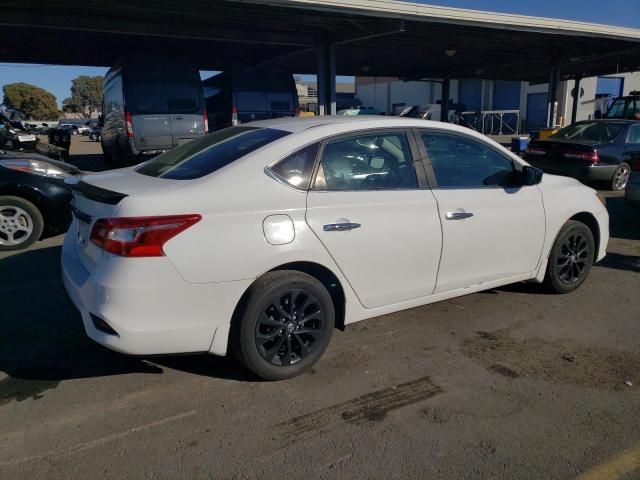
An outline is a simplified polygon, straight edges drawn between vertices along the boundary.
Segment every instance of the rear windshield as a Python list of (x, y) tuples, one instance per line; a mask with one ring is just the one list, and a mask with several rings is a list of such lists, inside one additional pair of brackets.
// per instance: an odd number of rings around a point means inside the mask
[(134, 72), (127, 75), (126, 90), (126, 98), (127, 106), (133, 113), (196, 113), (200, 109), (201, 85), (199, 77), (196, 73), (146, 72)]
[(292, 77), (289, 75), (276, 72), (268, 72), (257, 71), (253, 72), (243, 72), (234, 74), (233, 80), (234, 84), (234, 90), (239, 91), (268, 92), (275, 93), (292, 93), (295, 91), (293, 86)]
[(154, 177), (184, 180), (197, 178), (207, 175), (268, 144), (291, 133), (281, 130), (243, 126), (228, 128), (212, 133), (171, 150), (143, 164), (135, 170), (139, 173)]
[(550, 138), (572, 140), (582, 140), (598, 142), (611, 142), (615, 139), (623, 128), (623, 124), (619, 123), (591, 122), (586, 122), (582, 123), (578, 123), (568, 126), (553, 134)]
[(605, 118), (609, 118), (640, 119), (640, 98), (631, 97), (633, 98), (622, 98), (618, 99), (614, 102), (606, 113)]

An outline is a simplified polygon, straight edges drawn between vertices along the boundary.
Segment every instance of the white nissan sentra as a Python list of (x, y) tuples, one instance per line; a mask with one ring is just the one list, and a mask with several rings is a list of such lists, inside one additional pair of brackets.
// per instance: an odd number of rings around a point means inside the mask
[(72, 179), (74, 219), (62, 248), (63, 279), (68, 293), (80, 312), (89, 337), (118, 352), (140, 355), (203, 352), (222, 355), (232, 352), (249, 369), (266, 380), (296, 376), (316, 362), (328, 345), (333, 327), (519, 281), (545, 282), (554, 292), (571, 292), (584, 282), (594, 262), (603, 259), (609, 235), (607, 212), (598, 193), (572, 179), (544, 174), (483, 135), (457, 126), (420, 120), (378, 117), (317, 117), (304, 119), (277, 119), (228, 128), (197, 139), (138, 166)]

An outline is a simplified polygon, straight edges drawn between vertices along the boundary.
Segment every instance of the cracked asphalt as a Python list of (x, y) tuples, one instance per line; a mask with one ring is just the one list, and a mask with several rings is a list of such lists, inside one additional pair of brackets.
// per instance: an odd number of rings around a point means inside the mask
[(105, 350), (85, 337), (80, 320), (60, 283), (59, 260), (61, 236), (46, 240), (23, 252), (0, 255), (0, 478), (56, 479), (115, 478), (374, 478), (485, 479), (640, 478), (640, 211), (629, 208), (619, 194), (608, 194), (612, 236), (606, 259), (595, 267), (587, 281), (577, 292), (562, 296), (546, 294), (534, 285), (518, 284), (364, 321), (335, 332), (330, 348), (312, 371), (289, 381), (273, 383), (256, 381), (231, 359), (201, 356), (131, 358)]

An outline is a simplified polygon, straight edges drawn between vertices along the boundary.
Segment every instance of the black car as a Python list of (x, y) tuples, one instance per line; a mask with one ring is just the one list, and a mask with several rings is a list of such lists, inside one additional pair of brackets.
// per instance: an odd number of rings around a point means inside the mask
[(524, 157), (526, 161), (548, 173), (569, 176), (584, 182), (606, 182), (611, 190), (624, 190), (629, 180), (632, 162), (640, 158), (640, 121), (626, 120), (591, 120), (577, 122), (560, 130), (546, 139), (534, 141), (529, 144)]
[(73, 165), (50, 159), (41, 155), (16, 152), (0, 151), (0, 251), (19, 250), (27, 247), (39, 239), (62, 233), (67, 229), (71, 219), (71, 212), (70, 208), (71, 192), (64, 182), (64, 178), (83, 173)]

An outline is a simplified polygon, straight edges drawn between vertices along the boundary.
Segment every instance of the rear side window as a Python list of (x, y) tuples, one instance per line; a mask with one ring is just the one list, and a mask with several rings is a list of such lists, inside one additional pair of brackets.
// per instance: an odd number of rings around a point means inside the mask
[(289, 132), (273, 129), (250, 127), (231, 127), (207, 135), (180, 146), (145, 163), (136, 169), (138, 173), (154, 177), (184, 180), (203, 177), (264, 146), (289, 134)]
[(317, 143), (306, 147), (294, 153), (272, 166), (269, 170), (280, 179), (292, 187), (305, 190), (308, 189), (319, 145)]

